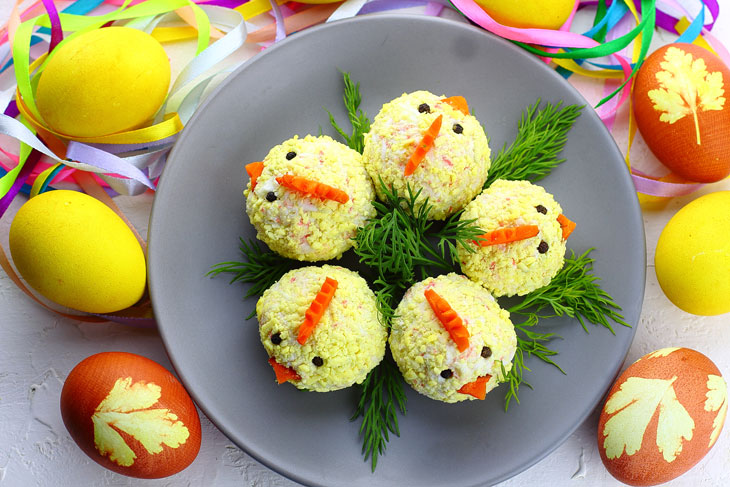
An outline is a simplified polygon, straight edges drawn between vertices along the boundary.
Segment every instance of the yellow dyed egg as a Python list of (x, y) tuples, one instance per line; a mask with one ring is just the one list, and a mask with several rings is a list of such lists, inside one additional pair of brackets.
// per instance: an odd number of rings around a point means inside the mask
[(666, 296), (677, 306), (686, 312), (698, 315), (716, 315), (730, 312), (730, 220), (730, 191), (720, 191), (702, 196), (685, 206), (671, 218), (659, 237), (655, 255), (655, 268), (658, 281)]
[(563, 25), (570, 15), (576, 0), (525, 0), (521, 1), (507, 0), (475, 0), (495, 21), (504, 25), (522, 28), (533, 28), (558, 29)]
[(167, 55), (159, 42), (150, 35), (136, 29), (125, 27), (107, 27), (85, 33), (62, 42), (53, 52), (41, 74), (35, 96), (36, 105), (43, 120), (54, 131), (72, 137), (92, 137), (106, 135), (140, 127), (151, 119), (163, 103), (170, 83), (171, 71)]
[(146, 265), (143, 251), (131, 230), (109, 207), (92, 197), (76, 191), (57, 190), (40, 194), (27, 201), (18, 211), (11, 224), (9, 232), (9, 247), (17, 270), (30, 286), (46, 298), (63, 306), (90, 313), (109, 313), (129, 307), (139, 300), (143, 294), (146, 282)]

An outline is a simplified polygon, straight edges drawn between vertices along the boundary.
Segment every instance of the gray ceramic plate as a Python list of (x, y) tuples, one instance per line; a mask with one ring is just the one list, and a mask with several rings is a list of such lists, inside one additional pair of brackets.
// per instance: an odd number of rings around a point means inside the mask
[[(325, 107), (345, 124), (341, 69), (361, 84), (365, 110), (372, 118), (383, 103), (405, 92), (423, 89), (439, 94), (464, 95), (487, 131), (494, 151), (514, 138), (521, 111), (539, 97), (547, 101), (586, 104), (579, 94), (551, 69), (518, 48), (479, 29), (456, 21), (408, 15), (379, 15), (338, 22), (293, 35), (242, 66), (223, 83), (188, 124), (169, 158), (152, 212), (149, 243), (150, 288), (160, 330), (174, 367), (198, 405), (230, 439), (265, 465), (298, 482), (315, 485), (467, 486), (491, 484), (503, 480), (534, 464), (563, 442), (598, 404), (620, 368), (635, 331), (617, 325), (616, 336), (598, 326), (585, 333), (576, 320), (548, 319), (542, 325), (564, 337), (551, 345), (561, 352), (556, 359), (567, 375), (534, 359), (527, 362), (532, 371), (526, 377), (535, 389), (521, 388), (520, 403), (503, 412), (504, 385), (488, 395), (486, 400), (449, 405), (433, 401), (408, 390), (408, 413), (400, 421), (401, 437), (392, 439), (374, 474), (362, 457), (357, 422), (349, 422), (357, 397), (356, 389), (324, 394), (300, 392), (290, 385), (277, 386), (258, 336), (256, 319), (244, 320), (255, 305), (255, 299), (243, 300), (244, 286), (229, 285), (226, 277), (207, 279), (206, 272), (217, 262), (239, 259), (238, 238), (256, 235), (244, 211), (245, 163), (262, 159), (271, 147), (295, 134), (331, 133)], [(633, 188), (617, 146), (589, 107), (572, 129), (564, 155), (568, 160), (542, 182), (578, 226), (568, 243), (577, 253), (594, 246), (595, 270), (604, 288), (616, 298), (630, 324), (637, 325), (643, 297), (645, 257), (642, 219)]]

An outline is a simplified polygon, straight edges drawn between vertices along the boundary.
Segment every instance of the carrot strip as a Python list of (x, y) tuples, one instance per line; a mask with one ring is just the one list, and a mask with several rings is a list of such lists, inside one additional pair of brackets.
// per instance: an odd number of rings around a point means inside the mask
[(432, 289), (427, 289), (424, 293), (426, 299), (444, 328), (449, 332), (451, 338), (455, 343), (459, 351), (462, 352), (469, 346), (469, 332), (463, 324), (462, 320), (458, 315), (451, 307), (445, 299), (440, 296)]
[(486, 385), (491, 378), (491, 375), (487, 375), (478, 378), (474, 381), (466, 384), (460, 388), (457, 392), (470, 395), (480, 400), (484, 400), (486, 395)]
[(317, 197), (323, 200), (327, 199), (345, 204), (349, 199), (348, 194), (343, 191), (322, 183), (308, 179), (303, 177), (287, 174), (276, 178), (277, 182), (281, 185), (291, 190)]
[(503, 244), (522, 240), (536, 236), (539, 232), (539, 228), (535, 225), (523, 225), (518, 227), (500, 228), (480, 236), (480, 240), (474, 242), (483, 247), (493, 245)]
[(576, 227), (577, 225), (576, 223), (570, 220), (564, 215), (560, 214), (557, 219), (561, 227), (562, 231), (562, 236), (563, 240), (567, 240), (570, 235)]
[(251, 191), (255, 188), (258, 178), (261, 174), (264, 168), (263, 162), (252, 162), (245, 166), (246, 171), (250, 178), (251, 182)]
[(301, 380), (301, 378), (292, 368), (286, 367), (280, 364), (276, 361), (274, 357), (270, 357), (268, 361), (273, 368), (275, 373), (278, 384), (281, 384), (290, 380)]
[(466, 115), (469, 115), (469, 108), (466, 99), (462, 96), (454, 96), (452, 97), (445, 98), (441, 100), (441, 101), (446, 103)]
[(422, 138), (415, 150), (408, 159), (403, 175), (408, 176), (412, 174), (420, 164), (433, 146), (436, 137), (437, 137), (441, 127), (443, 115), (439, 115), (432, 123)]
[(302, 346), (313, 332), (315, 327), (321, 319), (326, 309), (330, 304), (339, 283), (334, 279), (327, 277), (321, 288), (305, 313), (305, 318), (298, 330), (297, 340)]

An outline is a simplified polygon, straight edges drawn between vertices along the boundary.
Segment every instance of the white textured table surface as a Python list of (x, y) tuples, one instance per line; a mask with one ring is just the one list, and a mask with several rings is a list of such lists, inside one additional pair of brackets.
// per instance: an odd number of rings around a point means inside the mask
[[(59, 399), (64, 379), (77, 363), (94, 353), (117, 350), (141, 354), (171, 369), (163, 344), (157, 333), (116, 324), (86, 324), (62, 318), (40, 307), (21, 293), (4, 273), (0, 272), (0, 486), (74, 486), (97, 485), (124, 486), (290, 486), (295, 484), (259, 464), (235, 446), (201, 414), (203, 433), (201, 451), (193, 464), (181, 473), (165, 479), (143, 480), (128, 478), (103, 469), (84, 455), (67, 433), (60, 416)], [(667, 300), (657, 283), (653, 266), (654, 248), (664, 225), (683, 205), (705, 193), (730, 189), (730, 181), (707, 185), (701, 192), (672, 200), (661, 210), (644, 210), (647, 256), (646, 290), (643, 311), (625, 366), (647, 353), (662, 347), (681, 346), (698, 350), (714, 361), (726, 378), (730, 375), (730, 316), (698, 317), (680, 311)], [(529, 485), (554, 486), (607, 486), (622, 485), (609, 475), (601, 463), (596, 440), (598, 414), (594, 414), (546, 458), (501, 486), (505, 487)], [(686, 474), (666, 485), (679, 485), (730, 486), (730, 435), (726, 427), (715, 446), (701, 462)], [(116, 199), (142, 234), (146, 233), (152, 195)], [(658, 166), (640, 139), (632, 149), (632, 159), (635, 165), (649, 170)], [(600, 84), (574, 76), (571, 80), (590, 102), (598, 99)], [(7, 251), (7, 234), (12, 217), (25, 198), (17, 198), (0, 223), (0, 242)], [(724, 12), (713, 31), (726, 45), (730, 45), (730, 13)], [(625, 112), (614, 130), (618, 146), (625, 151), (627, 126)], [(0, 0), (0, 20), (9, 13), (11, 0)], [(672, 41), (670, 35), (655, 39), (655, 46)], [(239, 58), (245, 59), (252, 52), (241, 52)]]

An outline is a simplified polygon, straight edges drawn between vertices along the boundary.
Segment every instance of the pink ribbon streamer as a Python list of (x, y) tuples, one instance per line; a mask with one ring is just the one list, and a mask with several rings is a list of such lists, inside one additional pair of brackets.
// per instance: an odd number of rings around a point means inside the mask
[(63, 39), (63, 33), (58, 12), (52, 0), (42, 0), (43, 4), (46, 9), (51, 25), (51, 40), (48, 50), (49, 54)]

